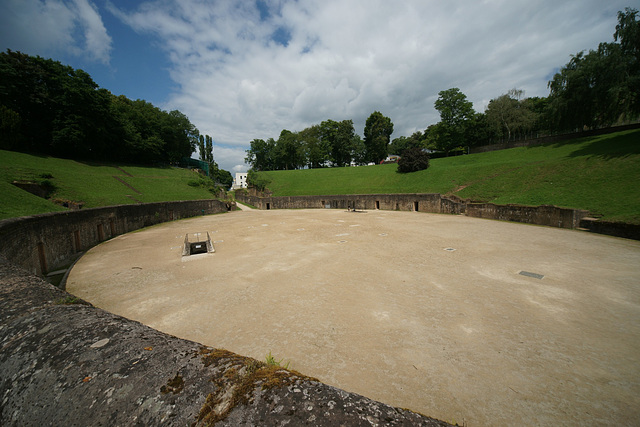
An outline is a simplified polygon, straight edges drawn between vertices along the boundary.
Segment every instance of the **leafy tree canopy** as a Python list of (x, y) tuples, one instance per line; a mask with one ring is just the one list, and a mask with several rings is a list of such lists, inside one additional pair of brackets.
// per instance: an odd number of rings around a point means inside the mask
[(422, 148), (414, 147), (412, 148), (407, 148), (399, 160), (397, 172), (402, 173), (407, 173), (414, 172), (426, 169), (429, 167), (429, 154)]
[(390, 141), (390, 137), (393, 132), (393, 124), (389, 118), (384, 116), (378, 111), (374, 111), (366, 121), (364, 131), (364, 142), (366, 149), (366, 156), (368, 161), (378, 163), (386, 158), (388, 154), (388, 146)]
[(636, 119), (640, 114), (640, 48), (640, 23), (637, 19), (638, 10), (628, 8), (619, 13), (614, 39), (619, 43), (601, 43), (596, 50), (582, 51), (572, 56), (570, 61), (556, 73), (548, 85), (550, 90), (549, 101), (551, 124), (556, 130), (580, 130), (586, 127), (607, 126), (625, 120)]
[(86, 72), (62, 64), (51, 59), (46, 59), (8, 50), (0, 54), (0, 149), (28, 151), (70, 158), (123, 161), (138, 163), (172, 163), (191, 155), (198, 141), (199, 132), (186, 116), (177, 110), (166, 112), (143, 100), (132, 101), (124, 96), (116, 96), (98, 86)]

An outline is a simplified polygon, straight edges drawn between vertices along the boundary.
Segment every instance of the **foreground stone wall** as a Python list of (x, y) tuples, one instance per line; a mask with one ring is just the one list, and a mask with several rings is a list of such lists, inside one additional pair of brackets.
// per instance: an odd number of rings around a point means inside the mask
[(490, 203), (474, 203), (455, 197), (446, 197), (439, 194), (383, 194), (361, 195), (317, 196), (266, 197), (261, 197), (241, 192), (236, 192), (236, 200), (248, 203), (260, 209), (330, 208), (339, 209), (353, 208), (370, 210), (379, 209), (385, 210), (418, 211), (433, 213), (462, 214), (473, 217), (490, 219), (503, 220), (571, 229), (579, 227), (581, 219), (588, 215), (587, 211), (547, 206), (498, 205)]
[(33, 273), (41, 275), (69, 265), (83, 252), (101, 242), (121, 234), (159, 223), (200, 215), (225, 212), (230, 208), (226, 203), (216, 200), (195, 200), (197, 201), (167, 202), (117, 206), (51, 213), (11, 219), (0, 221), (0, 254), (11, 262), (23, 267)]
[(168, 335), (141, 324), (104, 311), (79, 300), (0, 257), (0, 426), (76, 425), (171, 426), (253, 426), (298, 425), (334, 426), (410, 425), (415, 426), (446, 426), (450, 425), (406, 410), (396, 408), (327, 385), (298, 373), (267, 365), (256, 360)]

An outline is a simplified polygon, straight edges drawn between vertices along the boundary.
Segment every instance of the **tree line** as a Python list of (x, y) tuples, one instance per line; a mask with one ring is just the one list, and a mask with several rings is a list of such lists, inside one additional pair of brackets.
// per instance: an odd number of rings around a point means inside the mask
[(183, 158), (189, 158), (198, 145), (201, 159), (209, 164), (210, 176), (227, 187), (231, 186), (232, 179), (229, 172), (219, 169), (213, 158), (211, 136), (201, 135), (198, 130), (180, 110), (165, 111), (144, 100), (131, 100), (123, 95), (117, 96), (96, 84), (88, 73), (53, 60), (8, 50), (0, 54), (0, 149), (39, 153), (74, 159), (124, 162), (136, 164), (179, 164)]
[(464, 93), (458, 87), (440, 91), (434, 105), (440, 116), (440, 121), (408, 136), (401, 136), (390, 141), (393, 125), (390, 119), (376, 111), (367, 119), (363, 140), (354, 132), (352, 120), (335, 121), (327, 120), (298, 132), (283, 130), (278, 139), (253, 139), (245, 160), (255, 171), (339, 166), (378, 163), (390, 154), (402, 155), (408, 149), (422, 149), (447, 155), (465, 152), (469, 147), (493, 144), (513, 140), (601, 127), (637, 120), (640, 114), (640, 23), (637, 19), (638, 11), (630, 8), (619, 12), (613, 43), (599, 43), (598, 49), (572, 55), (571, 60), (558, 71), (548, 83), (549, 95), (545, 97), (526, 97), (522, 90), (515, 88), (491, 100), (483, 113), (476, 112)]
[(346, 166), (352, 163), (359, 165), (380, 161), (387, 157), (386, 148), (389, 144), (393, 126), (390, 119), (376, 110), (367, 120), (364, 131), (364, 141), (355, 131), (352, 120), (345, 120), (341, 121), (327, 120), (298, 132), (283, 130), (277, 140), (270, 138), (266, 140), (258, 139), (252, 140), (245, 161), (255, 171), (274, 170), (286, 170), (304, 168), (315, 168), (331, 166), (336, 167)]

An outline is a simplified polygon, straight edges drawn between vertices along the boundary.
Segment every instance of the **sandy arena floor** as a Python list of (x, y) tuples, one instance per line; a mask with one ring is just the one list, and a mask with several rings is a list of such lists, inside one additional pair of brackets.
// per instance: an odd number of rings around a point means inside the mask
[[(90, 250), (72, 269), (66, 290), (102, 308), (141, 322), (168, 333), (263, 360), (268, 352), (291, 362), (290, 367), (328, 383), (384, 402), (471, 427), (493, 425), (640, 425), (640, 242), (566, 230), (445, 215), (384, 211), (350, 212), (338, 210), (254, 210), (202, 217), (169, 223), (117, 237)], [(216, 253), (181, 257), (185, 233), (210, 232)]]

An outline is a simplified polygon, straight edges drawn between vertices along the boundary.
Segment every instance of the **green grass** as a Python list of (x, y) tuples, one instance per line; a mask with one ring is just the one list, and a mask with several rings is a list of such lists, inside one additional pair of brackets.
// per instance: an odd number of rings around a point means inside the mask
[[(390, 165), (287, 171), (262, 172), (271, 182), (268, 187), (277, 196), (394, 193), (430, 193), (453, 194), (463, 198), (501, 204), (514, 203), (528, 205), (548, 204), (564, 207), (585, 209), (608, 220), (640, 224), (640, 129), (530, 148), (518, 148), (487, 153), (432, 160), (428, 170), (407, 174), (396, 174), (397, 165)], [(57, 187), (51, 198), (85, 203), (84, 208), (140, 202), (209, 199), (213, 196), (205, 187), (193, 184), (200, 180), (196, 173), (183, 169), (92, 164), (75, 161), (0, 150), (0, 219), (62, 210), (66, 209), (10, 185), (13, 180), (42, 181), (46, 178)], [(113, 177), (118, 177), (140, 192), (133, 190)]]
[(640, 223), (640, 129), (534, 147), (513, 149), (448, 158), (433, 159), (428, 170), (407, 174), (397, 174), (395, 164), (372, 166), (286, 171), (262, 172), (271, 182), (268, 186), (275, 196), (357, 194), (394, 193), (430, 193), (453, 194), (463, 198), (500, 204), (549, 205), (589, 210), (593, 214), (614, 221)]
[[(188, 185), (199, 180), (198, 174), (190, 170), (174, 168), (159, 168), (115, 165), (93, 164), (70, 160), (0, 150), (0, 219), (57, 211), (67, 210), (49, 200), (35, 196), (12, 185), (13, 180), (41, 182), (44, 176), (53, 176), (47, 179), (57, 188), (50, 198), (84, 203), (85, 208), (142, 202), (152, 202), (182, 200), (210, 199), (214, 197), (205, 187)], [(116, 179), (115, 175), (137, 190), (137, 192)]]

